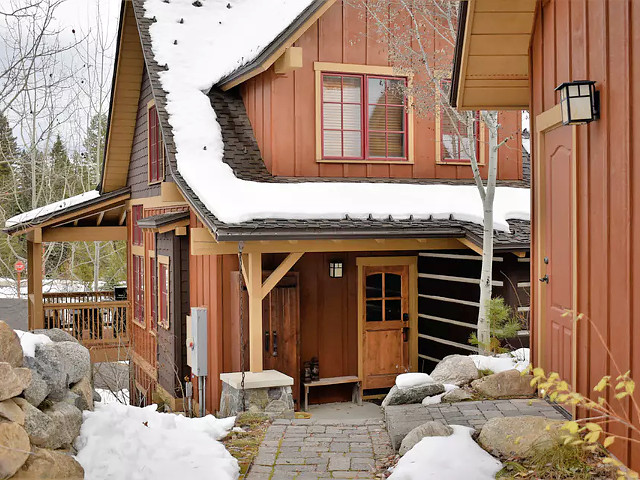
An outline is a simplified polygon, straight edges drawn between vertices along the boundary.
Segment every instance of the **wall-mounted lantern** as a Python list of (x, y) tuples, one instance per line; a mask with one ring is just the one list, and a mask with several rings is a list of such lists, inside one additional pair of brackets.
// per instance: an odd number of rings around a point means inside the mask
[(342, 261), (334, 260), (336, 261), (331, 261), (329, 264), (329, 274), (331, 278), (342, 278), (343, 274), (343, 265)]
[(562, 121), (564, 125), (579, 125), (589, 123), (599, 118), (599, 93), (595, 88), (595, 81), (583, 80), (568, 82), (563, 83), (556, 88), (556, 91), (560, 91), (560, 102), (562, 114)]

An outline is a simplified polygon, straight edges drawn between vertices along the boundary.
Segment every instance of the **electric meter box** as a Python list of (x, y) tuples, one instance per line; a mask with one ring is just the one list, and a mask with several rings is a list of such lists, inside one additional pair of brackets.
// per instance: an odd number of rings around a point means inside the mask
[(190, 319), (191, 323), (191, 361), (192, 373), (197, 376), (207, 376), (207, 309), (200, 307), (192, 307)]

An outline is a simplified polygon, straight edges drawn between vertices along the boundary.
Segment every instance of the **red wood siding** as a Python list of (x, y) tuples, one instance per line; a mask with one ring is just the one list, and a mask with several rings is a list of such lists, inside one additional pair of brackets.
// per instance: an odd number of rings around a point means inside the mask
[[(640, 34), (634, 26), (640, 25), (640, 4), (634, 0), (552, 0), (543, 3), (535, 25), (532, 46), (532, 119), (560, 101), (553, 88), (564, 81), (583, 79), (595, 80), (601, 96), (601, 119), (577, 130), (577, 311), (585, 314), (604, 337), (604, 346), (588, 322), (579, 322), (577, 333), (577, 371), (576, 386), (581, 393), (590, 394), (598, 380), (605, 374), (618, 375), (613, 362), (624, 372), (630, 369), (637, 382), (640, 374), (640, 297), (633, 287), (634, 278), (640, 275), (640, 189), (632, 187), (640, 185), (640, 160), (637, 155), (640, 144), (640, 84), (634, 81), (640, 67)], [(615, 443), (612, 451), (622, 460), (631, 463), (632, 468), (640, 469), (640, 445)], [(619, 411), (630, 411), (633, 423), (640, 424), (627, 399), (621, 402), (608, 398)], [(533, 296), (539, 296), (543, 287), (535, 281)], [(534, 257), (533, 279), (541, 276)], [(625, 435), (625, 429), (616, 426), (612, 431)], [(534, 179), (534, 189), (545, 188)], [(636, 391), (636, 398), (640, 399), (640, 392)], [(539, 240), (534, 232), (534, 243)]]
[[(386, 48), (376, 37), (376, 27), (371, 20), (367, 21), (362, 11), (352, 6), (343, 6), (340, 0), (300, 37), (295, 45), (303, 48), (303, 67), (285, 75), (276, 75), (272, 68), (241, 85), (242, 94), (265, 164), (274, 175), (291, 176), (418, 178), (473, 178), (470, 166), (436, 165), (435, 118), (414, 118), (414, 165), (334, 163), (316, 163), (316, 125), (315, 75), (313, 63), (317, 61), (366, 65), (389, 66)], [(520, 125), (520, 112), (500, 113), (501, 136), (516, 134), (509, 146), (501, 147), (499, 159), (499, 179), (522, 179), (521, 148)]]

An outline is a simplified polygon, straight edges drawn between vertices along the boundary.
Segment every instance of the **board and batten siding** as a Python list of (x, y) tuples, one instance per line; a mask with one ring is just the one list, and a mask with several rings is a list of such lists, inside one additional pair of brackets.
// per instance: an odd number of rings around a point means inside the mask
[[(600, 119), (586, 126), (576, 126), (576, 217), (577, 259), (575, 267), (577, 275), (577, 311), (587, 317), (577, 323), (575, 388), (585, 395), (593, 394), (593, 388), (604, 375), (618, 376), (614, 361), (622, 373), (630, 370), (636, 381), (640, 380), (640, 296), (635, 282), (640, 276), (640, 84), (636, 79), (640, 71), (640, 36), (636, 27), (640, 24), (640, 2), (633, 0), (550, 0), (540, 4), (534, 27), (531, 51), (532, 90), (531, 119), (559, 103), (559, 98), (554, 88), (562, 82), (584, 79), (596, 81), (601, 103)], [(616, 441), (612, 447), (613, 453), (637, 471), (640, 467), (640, 443)], [(628, 398), (618, 401), (609, 394), (608, 399), (618, 412), (627, 412), (637, 427), (640, 421)], [(627, 436), (631, 431), (618, 424), (611, 424), (611, 432)], [(533, 260), (533, 278), (542, 277), (537, 256)], [(537, 280), (533, 286), (534, 299), (538, 297), (543, 288)], [(635, 398), (640, 402), (640, 391), (636, 389)], [(534, 179), (533, 189), (542, 188)], [(534, 247), (537, 239), (534, 229)]]
[[(389, 66), (387, 47), (377, 39), (377, 27), (372, 19), (367, 20), (362, 10), (338, 1), (295, 42), (294, 46), (301, 47), (303, 54), (303, 67), (287, 74), (276, 75), (273, 67), (243, 84), (240, 88), (252, 126), (266, 166), (276, 176), (415, 178), (470, 179), (473, 174), (469, 165), (441, 165), (436, 163), (435, 118), (414, 117), (414, 164), (335, 163), (321, 163), (316, 161), (316, 106), (314, 61), (377, 66)], [(499, 178), (506, 180), (522, 180), (521, 121), (520, 112), (505, 112), (500, 114), (500, 136), (515, 135), (499, 152)], [(433, 32), (429, 36), (431, 49), (437, 42)], [(480, 169), (485, 174), (486, 166)]]

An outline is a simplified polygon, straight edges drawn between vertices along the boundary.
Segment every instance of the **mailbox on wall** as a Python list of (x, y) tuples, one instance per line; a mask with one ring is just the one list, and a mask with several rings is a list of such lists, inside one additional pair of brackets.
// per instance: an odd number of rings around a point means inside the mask
[(199, 377), (203, 377), (207, 375), (207, 309), (202, 307), (191, 307), (191, 316), (187, 318), (187, 362), (191, 367), (193, 374)]

